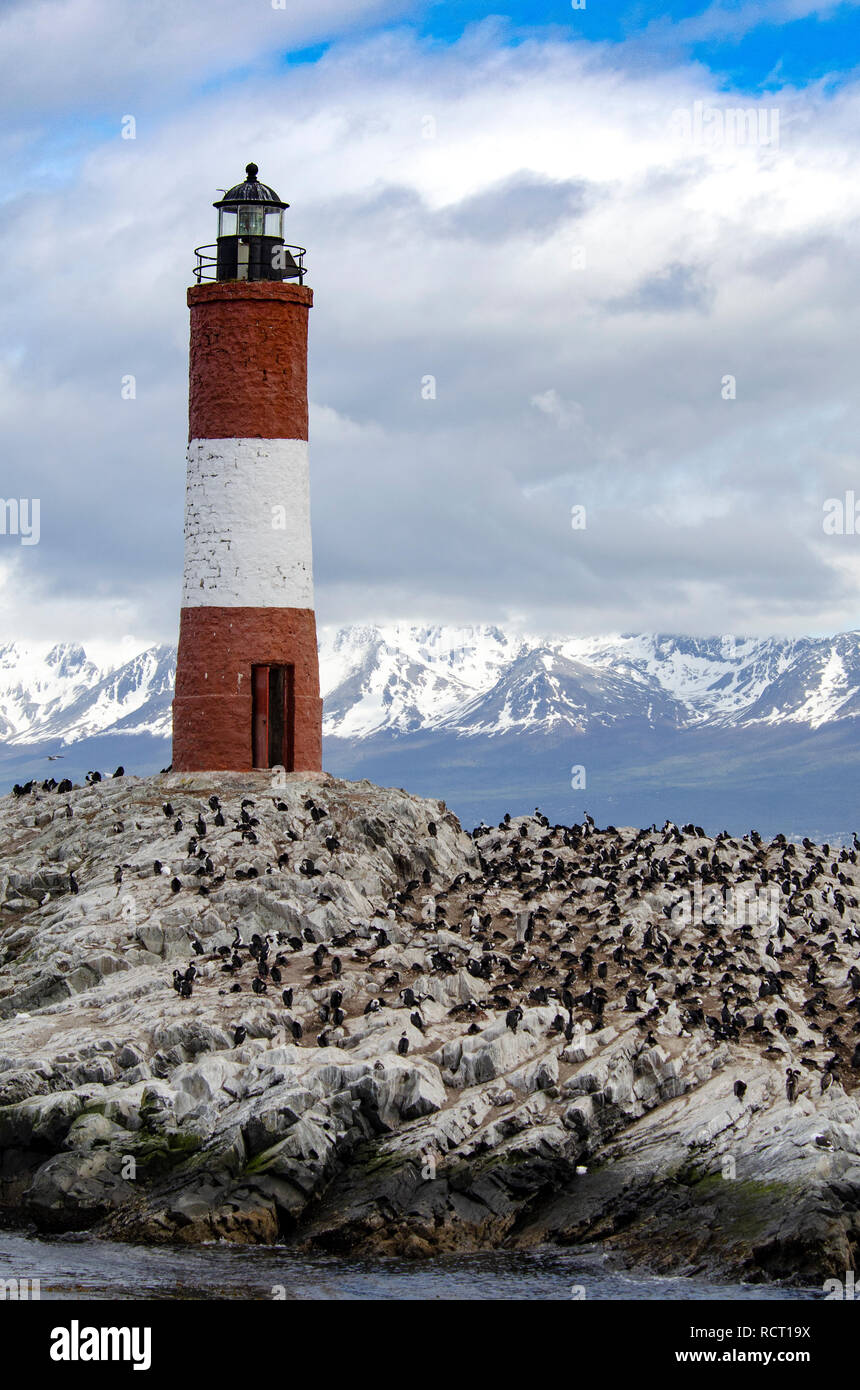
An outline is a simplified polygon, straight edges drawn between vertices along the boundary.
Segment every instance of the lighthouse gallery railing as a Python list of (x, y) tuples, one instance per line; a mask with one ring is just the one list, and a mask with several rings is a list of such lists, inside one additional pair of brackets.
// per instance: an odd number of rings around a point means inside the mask
[[(195, 248), (195, 254), (197, 262), (194, 272), (196, 282), (217, 280), (217, 244), (212, 243)], [(299, 283), (303, 284), (307, 271), (304, 262), (307, 248), (283, 243), (283, 249), (290, 252), (299, 272), (298, 277)]]

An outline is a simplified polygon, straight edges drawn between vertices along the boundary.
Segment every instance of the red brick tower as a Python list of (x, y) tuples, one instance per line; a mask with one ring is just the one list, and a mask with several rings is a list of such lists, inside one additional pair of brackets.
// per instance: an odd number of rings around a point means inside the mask
[(197, 284), (187, 291), (191, 317), (189, 431), (185, 520), (185, 566), (173, 723), (173, 770), (236, 770), (282, 765), (289, 771), (320, 770), (322, 720), (313, 593), (308, 461), (307, 326), (313, 291), (304, 285), (304, 249), (286, 246), (281, 235), (285, 203), (257, 178), (257, 166), (250, 164), (245, 182), (230, 189), (219, 203), (218, 248), (198, 248)]

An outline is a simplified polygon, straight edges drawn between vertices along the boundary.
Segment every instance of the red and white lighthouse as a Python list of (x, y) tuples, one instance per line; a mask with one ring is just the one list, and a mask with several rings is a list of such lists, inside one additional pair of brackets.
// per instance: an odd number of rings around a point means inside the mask
[(191, 317), (189, 427), (185, 521), (184, 581), (173, 719), (173, 770), (235, 770), (277, 766), (300, 771), (320, 770), (322, 717), (313, 592), (308, 455), (307, 330), (313, 291), (304, 284), (304, 251), (283, 242), (283, 214), (288, 205), (257, 179), (257, 165), (248, 164), (246, 181), (230, 189), (217, 204), (219, 222), (217, 246), (198, 249), (197, 283), (187, 291)]

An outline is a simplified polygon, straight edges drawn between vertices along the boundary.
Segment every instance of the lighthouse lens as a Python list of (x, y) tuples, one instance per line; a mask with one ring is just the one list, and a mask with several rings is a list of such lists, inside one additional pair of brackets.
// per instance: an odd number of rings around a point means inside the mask
[(263, 207), (249, 206), (241, 206), (239, 210), (239, 224), (238, 229), (239, 235), (263, 235), (265, 214)]

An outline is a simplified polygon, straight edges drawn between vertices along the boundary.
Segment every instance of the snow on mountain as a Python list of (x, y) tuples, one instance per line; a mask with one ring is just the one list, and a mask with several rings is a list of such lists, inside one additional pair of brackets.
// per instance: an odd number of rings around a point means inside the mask
[(347, 738), (361, 738), (385, 729), (403, 734), (434, 725), (490, 687), (529, 649), (526, 639), (512, 637), (493, 627), (414, 627), (394, 625), (387, 627), (358, 627), (320, 630), (320, 675), (325, 704), (324, 732)]
[[(506, 632), (494, 626), (450, 627), (401, 624), (320, 629), (320, 660), (326, 735), (355, 743), (382, 733), (394, 738), (424, 730), (463, 736), (580, 731), (632, 722), (655, 728), (802, 726), (813, 728), (860, 715), (860, 632), (847, 632), (832, 638), (756, 639), (617, 634), (592, 638), (550, 637)], [(62, 746), (103, 734), (169, 736), (176, 649), (163, 645), (96, 664), (79, 644), (67, 643), (48, 648), (15, 643), (0, 647), (0, 741), (10, 746), (54, 741)]]
[(860, 714), (860, 661), (858, 657), (859, 633), (845, 633), (825, 642), (804, 639), (792, 645), (792, 658), (745, 712), (744, 722), (773, 724), (796, 723), (816, 728), (835, 719)]
[(617, 634), (589, 639), (506, 634), (495, 627), (423, 628), (386, 626), (321, 630), (321, 670), (325, 707), (324, 733), (344, 739), (361, 739), (385, 730), (394, 733), (437, 728), (466, 735), (583, 728), (632, 720), (681, 728), (704, 724), (729, 727), (758, 723), (801, 723), (812, 727), (860, 713), (860, 632), (819, 639), (690, 638), (667, 635)]
[(89, 660), (80, 644), (60, 644), (48, 649), (15, 643), (0, 647), (0, 737), (10, 746), (54, 740), (62, 746), (102, 733), (149, 733), (158, 738), (170, 734), (170, 712), (175, 674), (175, 649), (169, 646), (152, 647), (111, 668), (102, 669)]
[(102, 677), (102, 673), (86, 656), (84, 649), (78, 644), (68, 643), (34, 649), (19, 643), (12, 643), (0, 647), (0, 732), (7, 741), (13, 741), (19, 736), (27, 737), (31, 730), (68, 709), (85, 689), (89, 689)]
[(791, 660), (788, 651), (792, 644), (773, 639), (763, 641), (730, 636), (701, 639), (662, 635), (623, 635), (614, 637), (593, 639), (574, 639), (563, 643), (561, 650), (566, 654), (600, 667), (609, 667), (634, 679), (657, 682), (661, 689), (684, 707), (690, 723), (718, 719), (732, 721), (758, 698)]
[(117, 669), (104, 674), (90, 690), (82, 691), (74, 705), (44, 729), (43, 733), (55, 733), (68, 743), (106, 732), (132, 734), (148, 733), (160, 738), (171, 734), (171, 713), (176, 663), (175, 648), (159, 645), (140, 653)]
[(523, 654), (491, 688), (439, 723), (439, 727), (454, 731), (487, 734), (533, 731), (547, 732), (567, 726), (581, 732), (591, 725), (608, 726), (624, 718), (677, 726), (683, 723), (680, 705), (651, 681), (635, 679), (607, 668), (599, 668), (569, 658), (545, 646)]

